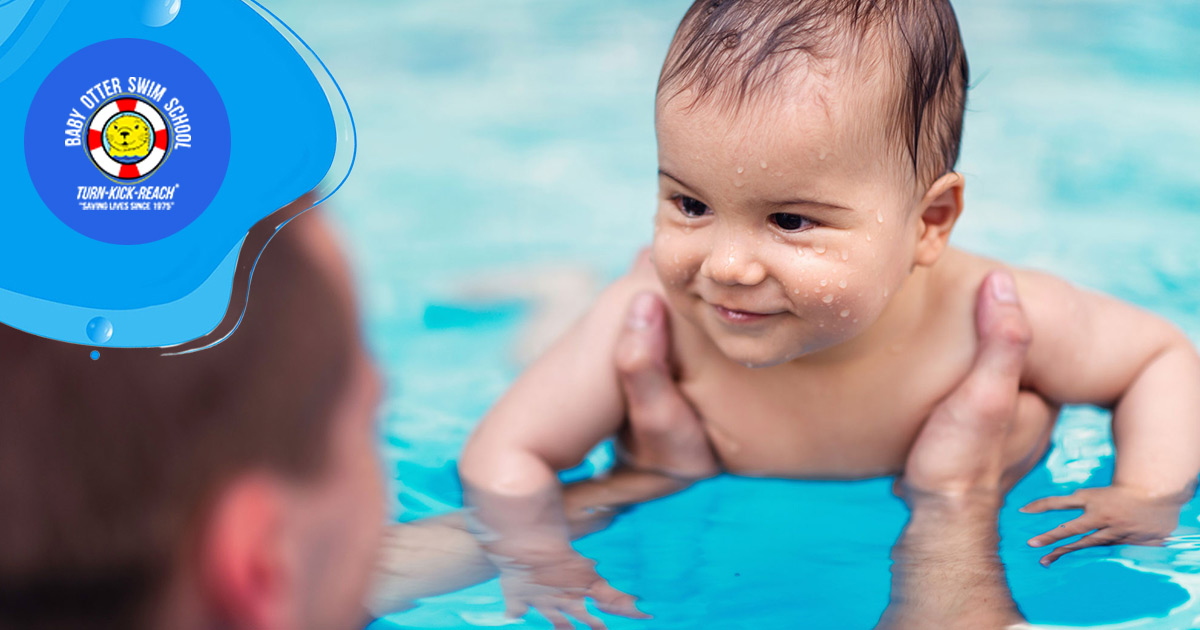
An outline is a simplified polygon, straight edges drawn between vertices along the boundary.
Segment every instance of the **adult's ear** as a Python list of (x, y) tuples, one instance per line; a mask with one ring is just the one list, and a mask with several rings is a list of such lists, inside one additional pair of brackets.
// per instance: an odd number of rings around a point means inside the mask
[(296, 606), (294, 591), (296, 562), (290, 551), (286, 527), (286, 489), (280, 481), (266, 474), (253, 474), (234, 480), (221, 491), (204, 523), (200, 538), (199, 560), (202, 613), (222, 623), (223, 627), (265, 629), (294, 627)]
[(938, 260), (946, 248), (950, 234), (963, 209), (963, 200), (964, 178), (960, 173), (952, 172), (942, 176), (932, 184), (921, 201), (919, 208), (920, 215), (918, 241), (914, 256), (914, 265), (931, 266)]

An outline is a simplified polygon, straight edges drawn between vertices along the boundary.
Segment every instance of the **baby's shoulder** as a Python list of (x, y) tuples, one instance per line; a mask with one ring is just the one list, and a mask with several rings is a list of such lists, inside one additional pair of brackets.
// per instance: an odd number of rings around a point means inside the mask
[(978, 292), (985, 278), (995, 270), (1007, 270), (1013, 275), (1021, 305), (1033, 334), (1033, 345), (1028, 361), (1033, 362), (1043, 354), (1036, 349), (1062, 333), (1064, 326), (1071, 326), (1068, 312), (1080, 290), (1067, 281), (1052, 274), (1032, 269), (1014, 267), (1004, 262), (951, 248), (935, 270), (936, 300), (949, 312), (958, 312), (967, 316), (974, 335), (974, 315)]
[(1002, 261), (974, 254), (954, 248), (949, 248), (935, 270), (935, 281), (941, 297), (967, 303), (973, 308), (977, 293), (987, 275), (996, 270), (1007, 270), (1012, 274), (1016, 282), (1019, 296), (1024, 307), (1038, 309), (1042, 308), (1046, 302), (1052, 302), (1055, 295), (1061, 296), (1064, 291), (1075, 290), (1070, 283), (1049, 273), (1031, 269), (1014, 267)]

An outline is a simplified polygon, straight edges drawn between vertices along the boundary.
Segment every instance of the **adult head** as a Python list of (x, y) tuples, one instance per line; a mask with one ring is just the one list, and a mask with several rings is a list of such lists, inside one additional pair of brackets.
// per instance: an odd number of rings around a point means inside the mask
[(158, 350), (102, 350), (100, 360), (90, 361), (87, 349), (43, 339), (7, 328), (0, 329), (0, 528), (0, 628), (350, 628), (361, 616), (361, 602), (383, 520), (383, 499), (373, 428), (379, 379), (362, 345), (348, 268), (320, 217), (311, 212), (294, 220), (270, 241), (254, 273), (252, 293), (238, 331), (214, 348), (169, 356)]

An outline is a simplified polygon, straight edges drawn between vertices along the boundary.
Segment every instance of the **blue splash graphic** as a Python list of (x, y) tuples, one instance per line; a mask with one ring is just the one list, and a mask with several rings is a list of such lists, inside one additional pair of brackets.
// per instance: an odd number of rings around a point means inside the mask
[(90, 358), (94, 361), (98, 360), (100, 358), (100, 354), (98, 350), (93, 350), (90, 354)]
[(118, 347), (166, 347), (188, 342), (215, 330), (229, 307), (240, 254), (244, 274), (260, 252), (240, 252), (249, 228), (281, 208), (305, 197), (302, 209), (317, 205), (340, 187), (352, 168), (356, 146), (353, 121), (341, 90), (323, 64), (300, 38), (266, 9), (251, 0), (0, 0), (0, 114), (14, 132), (0, 139), (0, 167), (6, 175), (0, 205), (7, 209), (0, 232), (0, 322), (31, 333), (72, 343)]

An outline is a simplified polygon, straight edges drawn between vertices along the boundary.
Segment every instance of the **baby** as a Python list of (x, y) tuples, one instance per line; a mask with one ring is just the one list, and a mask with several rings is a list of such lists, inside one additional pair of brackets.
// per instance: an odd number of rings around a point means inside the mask
[[(686, 13), (671, 45), (658, 86), (656, 121), (660, 170), (652, 265), (640, 265), (608, 289), (581, 322), (525, 372), (482, 422), (465, 448), (460, 471), (485, 542), (511, 574), (529, 569), (538, 588), (575, 589), (602, 600), (610, 587), (571, 555), (559, 510), (556, 472), (574, 465), (597, 443), (621, 429), (626, 409), (612, 361), (613, 344), (632, 298), (646, 290), (662, 296), (669, 308), (673, 364), (682, 391), (696, 409), (723, 469), (735, 474), (812, 479), (855, 479), (900, 474), (908, 449), (933, 407), (960, 383), (977, 351), (972, 309), (984, 277), (1005, 265), (951, 248), (947, 241), (963, 209), (964, 178), (953, 170), (958, 156), (969, 71), (954, 12), (947, 0), (697, 0)], [(1088, 533), (1044, 558), (1043, 563), (1085, 546), (1158, 541), (1171, 532), (1200, 472), (1200, 360), (1187, 337), (1165, 320), (1137, 308), (1031, 270), (995, 275), (987, 287), (1001, 300), (1021, 299), (1034, 332), (1021, 386), (1052, 405), (1091, 404), (1112, 409), (1117, 454), (1113, 485), (1035, 501), (1026, 510), (1082, 509), (1083, 515), (1029, 542), (1036, 547)], [(504, 584), (511, 605), (554, 606), (545, 591)]]

